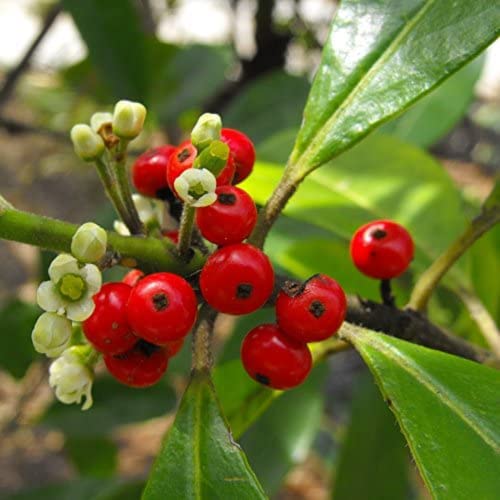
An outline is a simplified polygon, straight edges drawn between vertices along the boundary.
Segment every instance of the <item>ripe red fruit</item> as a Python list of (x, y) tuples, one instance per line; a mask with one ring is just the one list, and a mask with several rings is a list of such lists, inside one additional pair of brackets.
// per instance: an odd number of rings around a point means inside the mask
[(237, 315), (246, 314), (258, 309), (266, 302), (272, 293), (274, 282), (274, 271), (268, 258), (262, 251), (248, 244), (240, 243), (220, 248), (208, 258), (200, 274), (200, 289), (207, 303), (220, 312)]
[(135, 347), (127, 352), (116, 356), (105, 355), (103, 359), (108, 370), (114, 378), (127, 385), (134, 387), (147, 387), (152, 385), (159, 381), (167, 369), (169, 356), (164, 348), (156, 346), (139, 341)]
[(95, 304), (95, 309), (91, 316), (81, 324), (85, 336), (98, 352), (111, 355), (123, 353), (129, 350), (134, 346), (138, 339), (134, 334), (128, 323), (126, 315), (126, 307), (132, 288), (128, 285), (124, 283), (108, 283), (103, 285), (99, 292), (93, 296), (93, 300)]
[(130, 271), (122, 278), (122, 282), (132, 287), (136, 286), (136, 285), (145, 275), (145, 273), (138, 269), (134, 269)]
[[(197, 155), (197, 149), (188, 139), (179, 145), (171, 156), (167, 166), (166, 173), (168, 185), (172, 191), (176, 194), (174, 187), (174, 183), (178, 176), (182, 174), (186, 170), (193, 167), (193, 163)], [(235, 171), (235, 167), (233, 159), (231, 155), (229, 155), (226, 165), (216, 178), (217, 184), (218, 186), (230, 184), (233, 179)]]
[(252, 171), (255, 161), (255, 149), (252, 142), (247, 135), (237, 130), (229, 128), (223, 128), (221, 132), (221, 140), (228, 144), (234, 159), (235, 167), (235, 176), (234, 174), (233, 184), (238, 184), (248, 177)]
[(180, 339), (189, 333), (195, 322), (197, 313), (197, 302), (195, 294), (188, 282), (181, 277), (174, 274), (162, 272), (151, 274), (143, 278), (132, 291), (127, 306), (127, 316), (129, 323), (133, 330), (139, 337), (157, 345), (161, 345)]
[(310, 372), (312, 365), (312, 357), (307, 345), (286, 336), (276, 324), (263, 324), (250, 331), (244, 339), (241, 348), (241, 355), (243, 366), (250, 376), (260, 383), (276, 389), (289, 389), (302, 383)]
[(340, 327), (345, 317), (347, 303), (345, 295), (339, 284), (333, 279), (325, 275), (318, 274), (312, 277), (302, 285), (294, 283), (287, 283), (277, 297), (276, 306), (276, 316), (279, 326), (286, 335), (292, 337), (301, 342), (315, 342), (323, 340), (333, 335)]
[(385, 220), (379, 220), (368, 223), (357, 230), (351, 240), (350, 249), (351, 256), (356, 267), (364, 274), (373, 278), (386, 280), (399, 276), (407, 269), (414, 255), (414, 246), (412, 238), (406, 229), (393, 221)]
[(257, 217), (257, 212), (255, 204), (252, 199), (246, 192), (239, 188), (230, 185), (226, 186), (221, 186), (216, 189), (217, 198), (216, 202), (209, 206), (203, 208), (199, 208), (196, 213), (196, 219), (197, 225), (203, 237), (210, 241), (219, 245), (226, 245), (241, 242), (249, 236), (255, 225)]
[(132, 177), (133, 183), (138, 192), (147, 196), (165, 199), (167, 194), (165, 191), (169, 189), (165, 176), (167, 165), (170, 157), (176, 149), (173, 145), (166, 145), (145, 152), (138, 157), (132, 166)]
[(162, 231), (162, 235), (170, 239), (173, 243), (177, 244), (179, 239), (179, 231), (177, 230), (173, 230), (171, 231)]
[(183, 346), (184, 342), (184, 338), (174, 341), (168, 342), (163, 346), (167, 352), (169, 358), (171, 358), (175, 356), (180, 351)]

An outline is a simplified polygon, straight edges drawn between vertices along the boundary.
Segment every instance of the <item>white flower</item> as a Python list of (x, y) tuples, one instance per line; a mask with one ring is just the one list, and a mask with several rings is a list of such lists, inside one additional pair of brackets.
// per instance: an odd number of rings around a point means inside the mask
[[(164, 220), (164, 207), (162, 202), (158, 200), (154, 200), (137, 194), (133, 194), (132, 198), (140, 219), (146, 227), (157, 226), (162, 227)], [(130, 232), (125, 224), (121, 221), (115, 220), (113, 224), (114, 230), (118, 233), (124, 236), (130, 236)]]
[(89, 263), (98, 261), (105, 255), (107, 246), (107, 235), (106, 231), (95, 223), (89, 222), (80, 226), (73, 236), (71, 244), (71, 253), (81, 262)]
[(142, 130), (146, 115), (146, 108), (140, 103), (126, 100), (122, 100), (116, 103), (114, 110), (112, 123), (113, 131), (117, 136), (132, 140), (139, 135)]
[(80, 355), (81, 346), (76, 346), (65, 350), (60, 357), (53, 361), (49, 369), (49, 385), (54, 389), (57, 399), (65, 404), (70, 404), (75, 403), (80, 404), (84, 395), (85, 397), (85, 402), (82, 407), (82, 411), (90, 408), (93, 402), (91, 393), (93, 378), (93, 372), (85, 363), (81, 354)]
[(188, 204), (194, 207), (205, 207), (214, 203), (218, 197), (215, 192), (216, 186), (216, 178), (208, 169), (198, 169), (192, 168), (186, 170), (175, 179), (174, 186), (175, 190), (180, 198), (184, 200)]
[(55, 312), (61, 315), (66, 314), (67, 318), (74, 321), (83, 321), (92, 315), (95, 305), (91, 297), (101, 289), (102, 279), (99, 269), (94, 264), (87, 264), (79, 267), (78, 261), (72, 256), (68, 254), (61, 254), (53, 260), (48, 271), (50, 280), (41, 283), (37, 291), (37, 302), (42, 309), (49, 312)]
[(76, 154), (85, 161), (93, 161), (100, 157), (104, 153), (105, 147), (103, 140), (97, 133), (93, 131), (91, 127), (85, 124), (76, 124), (71, 130), (70, 134)]
[(50, 312), (46, 312), (39, 317), (32, 332), (32, 340), (35, 350), (40, 353), (45, 354), (49, 357), (58, 357), (69, 345), (71, 340), (72, 328), (71, 321), (64, 317)]
[(200, 116), (191, 133), (191, 139), (192, 143), (199, 151), (209, 146), (212, 141), (220, 139), (222, 124), (221, 117), (217, 114), (205, 113)]
[(97, 133), (99, 132), (101, 128), (105, 125), (111, 125), (113, 119), (113, 115), (108, 112), (95, 112), (91, 117), (90, 121), (90, 125), (93, 131)]

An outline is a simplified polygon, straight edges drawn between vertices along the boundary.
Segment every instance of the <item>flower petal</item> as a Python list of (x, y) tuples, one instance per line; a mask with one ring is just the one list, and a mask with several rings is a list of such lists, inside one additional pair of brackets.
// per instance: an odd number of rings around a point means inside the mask
[(51, 312), (56, 312), (61, 308), (65, 308), (65, 303), (61, 296), (56, 291), (54, 283), (51, 281), (43, 281), (39, 286), (37, 290), (37, 302), (40, 307), (46, 311)]
[(80, 276), (85, 280), (87, 286), (88, 292), (91, 296), (98, 292), (102, 285), (102, 276), (100, 271), (96, 265), (90, 264), (86, 264), (79, 272)]
[(191, 204), (191, 206), (196, 207), (205, 207), (210, 205), (214, 203), (217, 199), (217, 195), (214, 193), (207, 193)]
[(70, 303), (66, 305), (66, 314), (69, 320), (80, 322), (84, 321), (90, 317), (95, 309), (95, 305), (90, 295), (85, 298), (75, 303)]
[(72, 256), (68, 254), (60, 254), (53, 260), (48, 269), (48, 273), (52, 281), (56, 284), (65, 274), (77, 274), (79, 270), (78, 263), (76, 259)]

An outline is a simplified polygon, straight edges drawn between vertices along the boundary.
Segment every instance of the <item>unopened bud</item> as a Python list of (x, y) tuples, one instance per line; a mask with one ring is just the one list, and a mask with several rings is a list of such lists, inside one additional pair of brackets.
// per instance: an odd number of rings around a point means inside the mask
[(46, 312), (39, 317), (32, 332), (32, 340), (35, 350), (50, 357), (58, 357), (69, 345), (71, 340), (72, 330), (72, 326), (71, 321), (64, 317), (54, 313)]
[(220, 139), (222, 126), (221, 117), (217, 114), (205, 113), (200, 116), (191, 133), (191, 143), (200, 151), (209, 146), (212, 141)]
[(91, 263), (99, 261), (105, 254), (107, 246), (107, 235), (106, 231), (95, 223), (89, 222), (80, 226), (72, 238), (71, 248), (71, 252), (80, 262)]
[(113, 115), (108, 112), (95, 112), (91, 117), (90, 121), (90, 125), (93, 131), (97, 133), (100, 131), (103, 126), (111, 126), (113, 119)]
[(142, 130), (146, 115), (146, 108), (141, 103), (123, 100), (116, 103), (114, 110), (112, 123), (114, 135), (115, 134), (120, 137), (131, 140), (138, 136)]
[(83, 124), (76, 124), (71, 130), (70, 134), (76, 154), (85, 161), (92, 161), (97, 159), (104, 153), (105, 147), (103, 140), (96, 132), (94, 132), (90, 126)]

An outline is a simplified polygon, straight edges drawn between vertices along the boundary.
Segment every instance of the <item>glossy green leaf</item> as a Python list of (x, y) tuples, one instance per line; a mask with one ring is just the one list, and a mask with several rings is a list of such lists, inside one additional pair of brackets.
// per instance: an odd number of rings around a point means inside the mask
[(466, 360), (409, 343), (361, 328), (352, 327), (345, 330), (345, 338), (354, 344), (375, 376), (386, 401), (393, 410), (405, 435), (419, 470), (434, 498), (439, 499), (469, 500), (473, 498), (484, 500), (496, 500), (500, 488), (500, 371)]
[(340, 452), (339, 460), (334, 472), (333, 500), (400, 500), (406, 498), (409, 490), (409, 461), (404, 438), (393, 415), (388, 408), (372, 380), (364, 374), (356, 387), (351, 408), (351, 419)]
[(496, 38), (499, 32), (500, 14), (498, 7), (490, 0), (476, 0), (472, 2), (458, 2), (454, 0), (344, 0), (339, 7), (323, 52), (322, 61), (316, 75), (304, 113), (304, 122), (298, 136), (291, 159), (302, 175), (327, 161), (353, 145), (381, 122), (400, 112), (466, 63)]
[(300, 126), (304, 106), (310, 86), (307, 79), (289, 75), (282, 71), (276, 71), (257, 79), (249, 84), (231, 101), (224, 111), (224, 126), (236, 128), (248, 134), (254, 142), (258, 143), (281, 130)]
[(92, 391), (94, 403), (90, 411), (83, 411), (76, 405), (65, 405), (56, 402), (49, 409), (40, 422), (48, 426), (54, 427), (75, 438), (102, 436), (107, 434), (117, 426), (158, 417), (173, 409), (177, 400), (173, 389), (162, 382), (152, 387), (139, 390), (125, 386), (109, 378), (102, 378), (95, 381)]
[(438, 87), (407, 110), (404, 114), (382, 126), (382, 132), (394, 135), (404, 140), (425, 148), (434, 144), (453, 128), (465, 114), (474, 97), (474, 87), (479, 77), (483, 64), (483, 58), (479, 57), (464, 67)]
[(79, 438), (69, 436), (65, 442), (65, 449), (71, 461), (81, 476), (101, 478), (111, 477), (115, 471), (117, 464), (117, 456), (118, 450), (116, 444), (107, 437), (89, 437)]
[(4, 308), (0, 312), (0, 368), (10, 373), (13, 377), (18, 378), (23, 377), (30, 364), (39, 356), (34, 349), (31, 340), (31, 333), (34, 325), (41, 311), (37, 306), (16, 300), (4, 305)]
[(129, 0), (107, 0), (103, 2), (99, 0), (63, 0), (63, 6), (72, 16), (81, 35), (89, 50), (89, 57), (104, 80), (117, 99), (129, 99), (147, 101), (149, 96), (150, 78), (149, 64), (146, 38), (140, 26), (140, 20), (133, 3)]
[(208, 375), (195, 373), (185, 393), (172, 428), (166, 436), (159, 455), (154, 465), (143, 495), (143, 500), (183, 499), (258, 499), (266, 498), (241, 449), (233, 440), (221, 411), (213, 386)]

